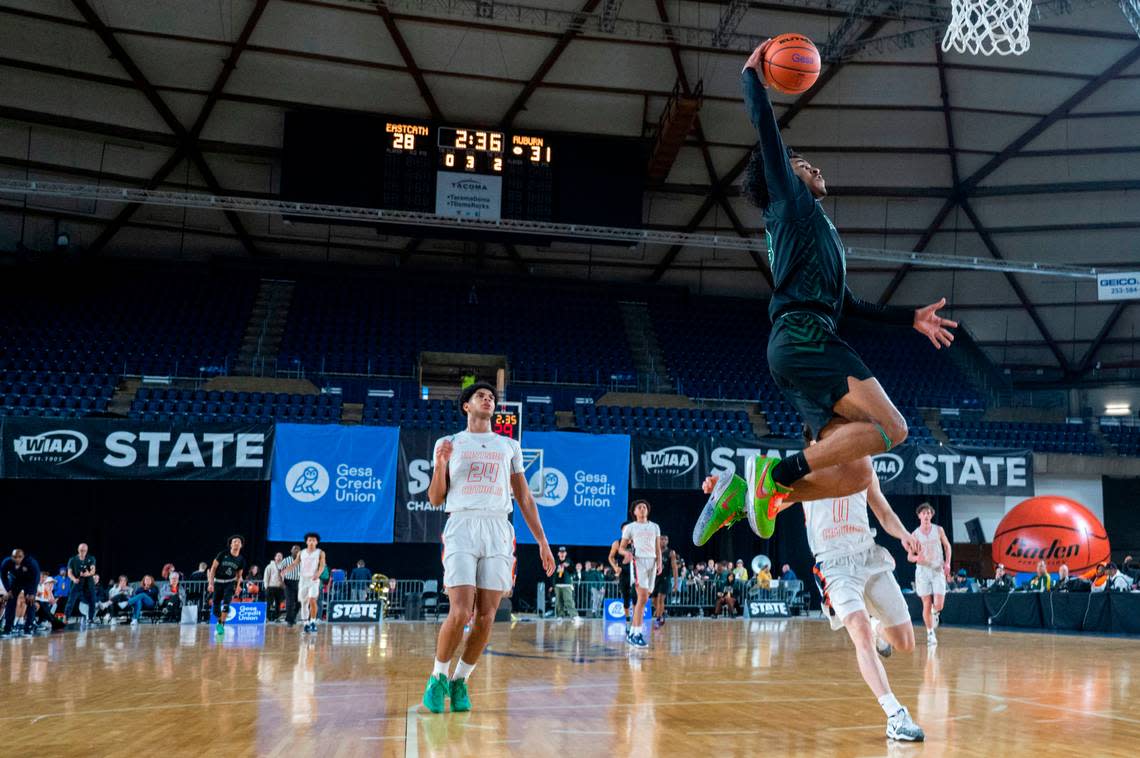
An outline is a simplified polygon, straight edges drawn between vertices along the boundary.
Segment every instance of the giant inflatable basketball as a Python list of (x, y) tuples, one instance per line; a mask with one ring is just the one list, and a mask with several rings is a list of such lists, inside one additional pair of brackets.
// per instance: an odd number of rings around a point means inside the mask
[(1009, 571), (1035, 573), (1038, 560), (1044, 560), (1050, 573), (1056, 573), (1062, 564), (1067, 564), (1072, 575), (1078, 575), (1109, 559), (1110, 547), (1106, 530), (1093, 513), (1076, 501), (1059, 496), (1043, 495), (1025, 500), (1008, 512), (998, 525), (993, 539), (992, 554), (995, 564), (1003, 563)]

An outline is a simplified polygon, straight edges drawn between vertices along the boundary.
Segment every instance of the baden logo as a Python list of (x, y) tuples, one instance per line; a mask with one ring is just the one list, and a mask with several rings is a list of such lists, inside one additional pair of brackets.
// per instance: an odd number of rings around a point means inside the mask
[(625, 608), (620, 600), (615, 600), (609, 603), (607, 613), (612, 618), (624, 618), (625, 614)]
[(569, 483), (564, 473), (555, 468), (545, 467), (533, 475), (530, 480), (530, 485), (533, 491), (541, 493), (534, 498), (538, 505), (546, 507), (553, 507), (563, 503), (569, 492)]
[(84, 434), (71, 430), (53, 430), (33, 436), (20, 436), (14, 442), (14, 451), (23, 463), (47, 463), (57, 465), (65, 464), (81, 456), (88, 446), (88, 439)]
[(680, 477), (691, 471), (696, 467), (698, 460), (697, 452), (691, 448), (684, 446), (673, 446), (655, 451), (647, 451), (641, 454), (641, 462), (644, 469), (648, 473), (664, 476)]
[(320, 463), (313, 461), (302, 461), (293, 465), (289, 470), (285, 478), (285, 487), (291, 497), (301, 502), (307, 503), (317, 501), (326, 494), (329, 488), (330, 480), (328, 472)]
[(886, 483), (894, 480), (902, 473), (904, 466), (903, 460), (900, 456), (889, 453), (873, 456), (872, 461), (874, 471), (881, 483)]

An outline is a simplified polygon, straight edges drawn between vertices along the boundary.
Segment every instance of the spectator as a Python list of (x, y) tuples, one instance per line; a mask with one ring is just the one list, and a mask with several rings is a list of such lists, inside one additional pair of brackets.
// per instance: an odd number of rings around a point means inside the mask
[[(742, 560), (738, 559), (735, 564), (733, 571), (736, 580), (742, 583), (746, 583), (749, 577), (747, 569), (745, 568)], [(769, 571), (769, 579), (770, 581), (771, 575)]]
[(600, 616), (605, 593), (604, 584), (605, 579), (600, 569), (600, 564), (586, 561), (583, 581), (587, 588), (591, 611), (593, 615)]
[(82, 543), (78, 545), (77, 554), (70, 559), (67, 565), (67, 574), (72, 583), (72, 586), (65, 612), (65, 616), (68, 620), (74, 616), (74, 612), (80, 602), (86, 602), (88, 606), (87, 621), (93, 621), (97, 610), (94, 592), (93, 579), (96, 562), (94, 557), (89, 554), (87, 543)]
[(1014, 588), (1014, 583), (1012, 578), (1007, 573), (1003, 564), (998, 564), (995, 571), (995, 578), (988, 588), (989, 592), (1011, 592)]
[(98, 613), (100, 617), (114, 616), (127, 611), (131, 590), (125, 575), (120, 575), (116, 584), (111, 587), (108, 592), (108, 599), (100, 605)]
[(968, 576), (966, 569), (962, 568), (953, 576), (949, 587), (949, 591), (958, 592), (972, 592), (976, 591), (976, 586), (974, 580)]
[(172, 563), (165, 563), (161, 571), (161, 578), (164, 582), (168, 582), (170, 575), (176, 571), (175, 565)]
[(364, 600), (367, 595), (371, 581), (372, 576), (371, 571), (367, 568), (364, 560), (360, 559), (350, 573), (349, 579), (352, 584), (352, 596), (353, 600), (360, 601)]
[(766, 591), (770, 590), (772, 577), (769, 565), (763, 565), (760, 571), (756, 576), (756, 583), (759, 588)]
[(67, 574), (67, 566), (60, 566), (57, 573), (54, 590), (54, 594), (56, 598), (56, 605), (54, 612), (63, 614), (67, 606), (67, 600), (70, 593), (72, 584), (70, 579)]
[(264, 573), (264, 581), (266, 590), (265, 595), (267, 606), (268, 622), (275, 622), (279, 620), (282, 600), (284, 600), (284, 583), (278, 566), (283, 560), (283, 554), (278, 552), (270, 562), (266, 565)]
[(56, 599), (53, 593), (53, 586), (57, 580), (49, 574), (44, 571), (41, 575), (41, 581), (38, 587), (35, 599), (35, 617), (42, 623), (48, 623), (54, 632), (65, 627), (65, 623), (56, 617), (52, 611), (56, 604)]
[(714, 616), (719, 616), (723, 610), (727, 610), (729, 616), (733, 618), (736, 614), (736, 600), (732, 584), (728, 583), (717, 594), (716, 603), (714, 609)]
[(172, 569), (168, 575), (168, 580), (160, 596), (159, 607), (161, 618), (166, 621), (181, 621), (181, 610), (186, 600), (185, 591), (182, 586), (180, 573)]
[(1127, 555), (1123, 560), (1120, 567), (1120, 571), (1128, 577), (1134, 582), (1140, 580), (1140, 564), (1134, 563), (1132, 555)]
[(1032, 592), (1047, 592), (1051, 590), (1052, 586), (1052, 579), (1047, 571), (1045, 561), (1039, 561), (1037, 565), (1036, 574), (1029, 583), (1028, 590)]
[(556, 569), (552, 578), (554, 590), (555, 610), (555, 617), (577, 617), (577, 611), (574, 600), (574, 588), (572, 580), (572, 565), (567, 555), (567, 549), (563, 546), (558, 549), (556, 560)]
[(152, 610), (158, 603), (158, 589), (155, 585), (154, 577), (148, 574), (144, 576), (141, 584), (127, 602), (132, 614), (131, 626), (137, 625), (143, 610)]
[(1059, 567), (1057, 579), (1053, 586), (1053, 591), (1058, 591), (1063, 590), (1070, 579), (1070, 570), (1067, 564), (1063, 564)]
[(1091, 592), (1103, 592), (1106, 587), (1107, 579), (1106, 564), (1100, 563), (1096, 568), (1092, 574), (1088, 577), (1091, 583)]
[(300, 545), (293, 545), (289, 556), (277, 565), (282, 574), (282, 578), (285, 586), (286, 614), (286, 623), (291, 627), (295, 625), (299, 606), (298, 599), (298, 587), (300, 575), (300, 562), (299, 558), (301, 550)]
[(1107, 581), (1106, 584), (1106, 590), (1110, 592), (1129, 592), (1133, 583), (1129, 577), (1120, 572), (1116, 564), (1110, 562), (1106, 568)]
[(261, 588), (261, 577), (259, 574), (259, 567), (255, 564), (250, 566), (248, 577), (243, 580), (243, 588), (244, 586), (243, 598), (250, 600), (257, 600), (260, 594)]
[(198, 564), (198, 569), (190, 574), (188, 581), (205, 583), (208, 578), (208, 565), (205, 561)]
[(791, 565), (785, 563), (782, 567), (781, 580), (785, 582), (798, 580), (797, 576), (790, 566)]

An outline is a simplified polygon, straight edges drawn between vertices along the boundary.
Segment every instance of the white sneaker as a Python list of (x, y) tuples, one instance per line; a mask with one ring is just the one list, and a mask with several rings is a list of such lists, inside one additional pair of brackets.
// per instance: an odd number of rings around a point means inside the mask
[(932, 615), (933, 627), (935, 629), (939, 627), (940, 623), (940, 612), (936, 611), (932, 611)]
[(132, 619), (130, 623), (131, 626), (138, 626), (139, 622), (138, 619)]
[(890, 657), (893, 652), (893, 646), (886, 641), (880, 636), (881, 624), (877, 618), (871, 618), (871, 627), (876, 650), (879, 655), (884, 658)]
[(937, 646), (938, 642), (937, 638), (933, 629), (927, 630), (927, 642), (928, 646)]
[(907, 709), (904, 707), (888, 718), (886, 733), (887, 738), (892, 740), (922, 742), (925, 737), (923, 730), (913, 721)]

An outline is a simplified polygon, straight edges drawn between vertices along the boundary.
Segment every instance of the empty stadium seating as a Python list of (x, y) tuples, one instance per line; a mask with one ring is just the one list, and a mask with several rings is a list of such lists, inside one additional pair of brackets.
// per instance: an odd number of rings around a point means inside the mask
[[(412, 429), (429, 429), (444, 432), (457, 432), (467, 427), (467, 420), (454, 401), (437, 399), (392, 398), (369, 396), (363, 406), (362, 424), (397, 426)], [(555, 412), (552, 406), (544, 404), (525, 404), (523, 408), (523, 431), (552, 431), (557, 428)]]
[(1106, 439), (1115, 449), (1119, 455), (1128, 456), (1140, 456), (1140, 426), (1125, 426), (1101, 425), (1101, 432)]
[[(682, 392), (690, 396), (760, 401), (765, 410), (780, 410), (780, 392), (769, 375), (766, 352), (770, 326), (766, 302), (715, 298), (697, 298), (682, 304), (672, 301), (655, 301), (650, 307), (655, 328), (670, 371)], [(925, 407), (982, 408), (984, 399), (943, 351), (935, 351), (926, 338), (909, 329), (869, 324), (850, 318), (841, 324), (841, 335), (858, 352), (897, 405), (912, 408)]]
[(256, 422), (282, 421), (296, 423), (338, 423), (341, 418), (342, 403), (339, 396), (328, 394), (299, 394), (259, 392), (210, 391), (199, 389), (152, 389), (144, 387), (139, 389), (129, 411), (130, 417), (146, 420), (162, 421), (171, 420), (212, 422), (233, 421)]
[(104, 375), (145, 374), (196, 376), (223, 373), (236, 356), (249, 317), (256, 288), (255, 280), (242, 277), (213, 277), (183, 273), (176, 275), (119, 276), (65, 284), (48, 277), (30, 280), (17, 277), (0, 284), (0, 370)]
[(746, 437), (756, 437), (746, 412), (741, 410), (722, 410), (679, 408), (653, 408), (598, 405), (582, 405), (575, 409), (575, 422), (581, 430), (598, 433), (618, 433), (669, 436), (687, 436), (695, 434), (716, 434)]
[(419, 354), (424, 351), (507, 355), (513, 381), (532, 383), (563, 383), (597, 385), (634, 382), (634, 373), (618, 307), (615, 299), (578, 292), (563, 293), (556, 289), (532, 290), (488, 284), (477, 287), (446, 281), (418, 286), (380, 281), (330, 281), (308, 280), (297, 283), (277, 363), (284, 370), (411, 377), (415, 373)]
[(114, 393), (115, 378), (105, 374), (74, 374), (44, 371), (0, 370), (0, 416), (71, 417), (104, 411)]
[(1085, 424), (1047, 423), (990, 422), (948, 418), (942, 418), (942, 426), (952, 443), (993, 447), (1027, 447), (1040, 452), (1046, 452), (1091, 455), (1100, 455), (1103, 451), (1100, 444)]

